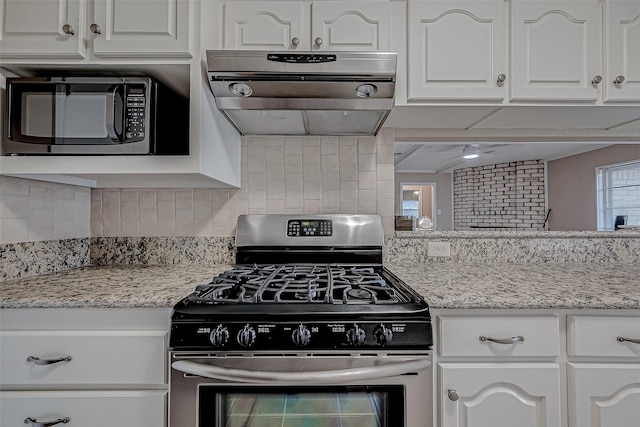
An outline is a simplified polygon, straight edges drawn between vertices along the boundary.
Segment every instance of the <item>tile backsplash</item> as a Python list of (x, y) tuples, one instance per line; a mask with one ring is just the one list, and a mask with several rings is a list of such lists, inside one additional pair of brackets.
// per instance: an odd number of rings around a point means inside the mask
[(0, 175), (0, 243), (36, 242), (40, 241), (65, 239), (86, 238), (90, 237), (90, 226), (91, 192), (89, 188)]
[(393, 234), (394, 189), (393, 140), (382, 131), (377, 137), (248, 137), (242, 140), (242, 181), (240, 189), (93, 189), (91, 197), (91, 237), (204, 236), (233, 236), (238, 215), (249, 213), (281, 213), (298, 214), (343, 213), (379, 213), (383, 218), (386, 234)]

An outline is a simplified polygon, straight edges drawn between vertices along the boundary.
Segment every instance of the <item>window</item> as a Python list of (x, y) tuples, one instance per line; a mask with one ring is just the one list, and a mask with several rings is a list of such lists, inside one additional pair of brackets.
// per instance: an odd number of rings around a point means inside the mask
[(616, 224), (633, 225), (640, 226), (640, 160), (629, 163), (608, 166), (597, 169), (598, 187), (598, 230), (614, 230)]

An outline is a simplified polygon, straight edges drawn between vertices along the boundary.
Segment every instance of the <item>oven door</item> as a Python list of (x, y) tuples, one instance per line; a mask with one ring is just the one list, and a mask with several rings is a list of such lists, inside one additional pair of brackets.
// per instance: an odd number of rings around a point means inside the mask
[(431, 357), (426, 352), (416, 356), (310, 355), (248, 355), (222, 356), (175, 352), (171, 356), (170, 415), (170, 427), (226, 427), (245, 426), (262, 427), (281, 426), (298, 427), (302, 426), (427, 427), (432, 426), (432, 374)]

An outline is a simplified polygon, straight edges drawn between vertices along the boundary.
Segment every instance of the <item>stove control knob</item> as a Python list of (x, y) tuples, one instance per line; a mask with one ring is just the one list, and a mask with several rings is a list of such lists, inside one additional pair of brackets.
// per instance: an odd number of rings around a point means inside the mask
[(301, 347), (306, 346), (310, 342), (311, 334), (310, 330), (304, 325), (300, 324), (298, 328), (294, 329), (292, 333), (292, 339), (294, 344)]
[(366, 336), (365, 330), (355, 324), (354, 327), (349, 329), (346, 334), (347, 344), (354, 346), (359, 346), (364, 344)]
[(216, 347), (221, 347), (225, 346), (227, 342), (229, 337), (229, 333), (227, 328), (219, 324), (216, 329), (211, 332), (209, 338), (211, 343)]
[(237, 337), (237, 341), (241, 346), (246, 347), (251, 347), (255, 343), (256, 337), (256, 332), (251, 326), (246, 324), (243, 329), (238, 332)]
[(377, 343), (382, 346), (386, 346), (391, 342), (393, 338), (393, 334), (392, 330), (384, 326), (384, 324), (381, 324), (374, 329), (374, 338)]

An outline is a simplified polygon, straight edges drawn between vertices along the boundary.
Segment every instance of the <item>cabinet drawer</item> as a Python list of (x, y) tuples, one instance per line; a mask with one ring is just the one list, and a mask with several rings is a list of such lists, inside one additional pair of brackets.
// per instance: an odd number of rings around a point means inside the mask
[[(540, 316), (510, 316), (506, 315), (476, 316), (441, 315), (439, 319), (438, 339), (439, 347), (439, 355), (444, 356), (496, 356), (503, 357), (526, 356), (557, 356), (559, 352), (559, 320), (557, 316), (550, 315)], [(493, 339), (505, 341), (502, 343), (491, 341)]]
[(58, 424), (58, 426), (125, 427), (165, 427), (166, 391), (42, 391), (0, 392), (0, 425), (9, 427), (18, 426), (28, 427), (32, 425), (24, 422), (28, 418), (34, 419), (38, 422), (47, 422), (68, 417), (70, 420), (68, 424)]
[(573, 356), (605, 356), (628, 357), (640, 357), (640, 344), (627, 341), (619, 342), (617, 337), (640, 340), (640, 317), (588, 316), (569, 316), (568, 323), (568, 355)]
[[(2, 372), (2, 382), (5, 386), (10, 385), (40, 384), (44, 385), (59, 384), (75, 385), (88, 384), (166, 384), (165, 362), (167, 350), (166, 345), (166, 332), (159, 331), (8, 331), (0, 333), (0, 372)], [(28, 361), (28, 357), (36, 357), (42, 360), (69, 357), (72, 360), (40, 366), (33, 361)]]

